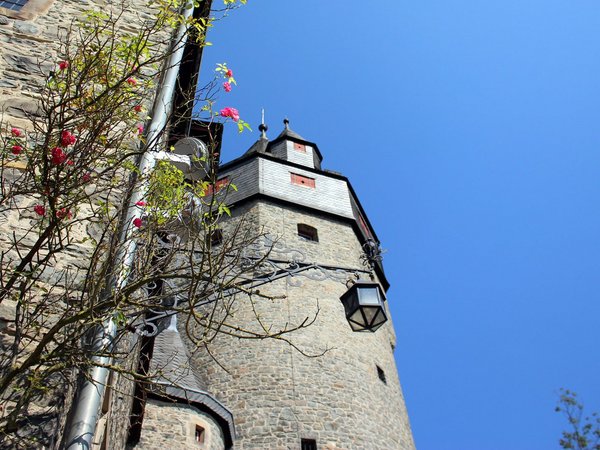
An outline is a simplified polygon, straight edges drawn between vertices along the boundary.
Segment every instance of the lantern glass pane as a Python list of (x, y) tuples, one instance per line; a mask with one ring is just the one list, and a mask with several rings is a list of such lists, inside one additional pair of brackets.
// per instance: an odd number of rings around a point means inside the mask
[(379, 326), (386, 322), (387, 320), (387, 318), (383, 310), (380, 310), (379, 312), (371, 323), (372, 323), (373, 326)]
[(349, 321), (349, 323), (353, 331), (364, 331), (364, 326), (358, 324), (352, 321)]
[(348, 319), (349, 321), (354, 322), (359, 324), (363, 324), (362, 326), (364, 327), (364, 320), (360, 309), (357, 309)]
[(382, 326), (385, 322), (385, 321), (382, 322), (369, 328), (369, 331), (374, 332)]
[(367, 325), (370, 325), (373, 321), (373, 320), (379, 311), (379, 307), (363, 307), (363, 311), (367, 322)]
[(376, 287), (361, 287), (358, 289), (360, 298), (360, 304), (365, 305), (379, 305), (380, 303), (378, 288)]

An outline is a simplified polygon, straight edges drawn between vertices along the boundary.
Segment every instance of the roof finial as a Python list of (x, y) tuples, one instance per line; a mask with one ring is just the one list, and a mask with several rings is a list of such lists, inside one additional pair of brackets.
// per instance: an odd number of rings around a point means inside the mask
[(289, 120), (286, 116), (283, 121), (285, 128), (285, 129), (289, 129)]
[(261, 111), (261, 123), (258, 128), (261, 133), (261, 139), (267, 139), (266, 132), (268, 129), (267, 125), (265, 123), (265, 118), (264, 120), (265, 115), (264, 112), (264, 108), (262, 108)]

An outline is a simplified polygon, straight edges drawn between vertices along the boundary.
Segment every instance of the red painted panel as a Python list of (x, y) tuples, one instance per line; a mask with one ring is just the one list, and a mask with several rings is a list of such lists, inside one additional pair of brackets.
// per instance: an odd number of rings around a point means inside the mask
[(306, 153), (306, 146), (302, 144), (296, 143), (294, 143), (294, 150), (301, 152)]
[(293, 173), (290, 173), (291, 177), (291, 180), (292, 184), (300, 185), (303, 186), (311, 188), (315, 188), (315, 179), (301, 175)]

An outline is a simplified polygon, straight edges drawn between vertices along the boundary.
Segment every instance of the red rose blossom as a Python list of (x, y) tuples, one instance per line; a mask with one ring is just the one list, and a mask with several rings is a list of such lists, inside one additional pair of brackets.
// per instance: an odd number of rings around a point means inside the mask
[(229, 78), (233, 77), (233, 73), (231, 69), (229, 69), (227, 70), (225, 75)]
[(133, 221), (133, 225), (138, 228), (140, 228), (142, 225), (142, 219), (140, 218), (135, 218)]
[(35, 205), (33, 209), (34, 209), (35, 213), (39, 215), (40, 216), (45, 216), (46, 212), (45, 206), (37, 204), (39, 205)]
[(142, 111), (142, 105), (135, 105), (133, 109), (135, 110), (133, 111), (140, 112)]
[(51, 150), (51, 160), (52, 164), (57, 165), (59, 165), (65, 162), (67, 158), (67, 156), (64, 152), (60, 147), (56, 147)]
[(148, 204), (144, 201), (141, 200), (137, 202), (136, 203), (135, 205), (140, 207), (144, 207)]
[(83, 175), (82, 180), (82, 181), (86, 183), (90, 181), (91, 181), (91, 174), (89, 173), (87, 173)]
[(66, 130), (63, 130), (61, 134), (61, 144), (64, 148), (70, 145), (74, 145), (77, 139), (73, 134)]
[(11, 128), (11, 135), (14, 137), (22, 137), (23, 135), (23, 131), (17, 128)]
[(72, 217), (72, 212), (66, 208), (62, 208), (57, 211), (56, 212), (56, 216), (58, 219), (62, 219), (66, 218), (71, 219)]
[(58, 66), (61, 71), (67, 69), (69, 66), (69, 62), (65, 61), (59, 61)]
[(14, 145), (11, 147), (11, 151), (14, 155), (18, 155), (22, 152), (23, 148), (22, 146), (18, 145)]
[(134, 77), (130, 77), (125, 81), (131, 86), (135, 86), (137, 85), (137, 81)]

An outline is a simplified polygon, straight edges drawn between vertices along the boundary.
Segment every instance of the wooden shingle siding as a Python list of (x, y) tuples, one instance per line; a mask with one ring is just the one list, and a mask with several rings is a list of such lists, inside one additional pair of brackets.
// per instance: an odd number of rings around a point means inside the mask
[(219, 175), (220, 179), (227, 177), (232, 184), (236, 186), (237, 190), (229, 189), (227, 196), (226, 203), (235, 203), (259, 192), (259, 159), (253, 159), (239, 166), (238, 166), (231, 170)]
[(275, 144), (270, 147), (270, 151), (272, 155), (283, 159), (287, 159), (287, 143), (288, 141), (283, 140)]
[[(287, 160), (294, 163), (311, 168), (315, 168), (315, 159), (319, 159), (314, 157), (314, 150), (312, 146), (303, 144), (299, 144), (292, 141), (286, 141)], [(296, 146), (302, 147), (304, 150), (300, 152)]]
[[(260, 158), (260, 177), (261, 183), (260, 192), (269, 196), (301, 205), (349, 218), (354, 218), (352, 209), (349, 190), (345, 181), (319, 174), (302, 170), (296, 167), (292, 168), (287, 165)], [(307, 177), (315, 180), (315, 189), (308, 189), (303, 186), (295, 185), (290, 182), (290, 171), (298, 175)]]

